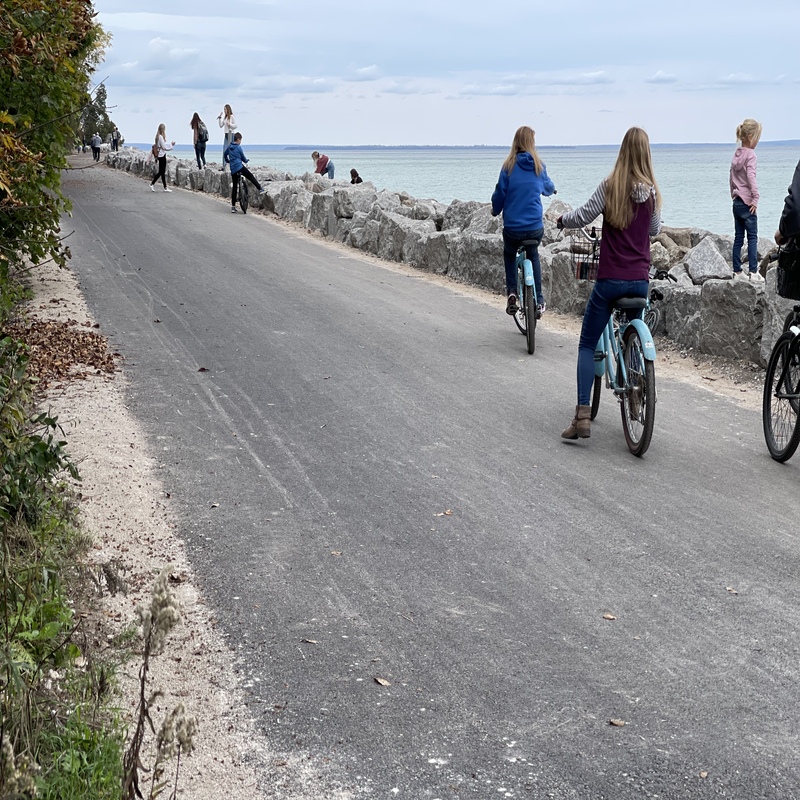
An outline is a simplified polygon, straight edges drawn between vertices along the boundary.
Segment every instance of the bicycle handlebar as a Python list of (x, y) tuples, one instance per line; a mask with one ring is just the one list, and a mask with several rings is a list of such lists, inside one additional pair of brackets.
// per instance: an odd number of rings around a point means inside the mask
[(658, 280), (671, 280), (676, 283), (678, 279), (667, 271), (668, 270), (661, 268), (663, 269), (657, 269), (653, 275), (653, 279)]

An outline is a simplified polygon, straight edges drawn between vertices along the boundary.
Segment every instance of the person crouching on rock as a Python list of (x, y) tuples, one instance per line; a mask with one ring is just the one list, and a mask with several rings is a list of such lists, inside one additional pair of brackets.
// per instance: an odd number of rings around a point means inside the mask
[[(613, 170), (584, 205), (559, 217), (557, 223), (559, 228), (582, 228), (602, 214), (603, 220), (597, 278), (586, 306), (579, 342), (577, 372), (578, 405), (572, 423), (561, 433), (562, 439), (590, 438), (591, 418), (590, 394), (594, 380), (594, 353), (599, 339), (610, 318), (614, 302), (621, 297), (647, 297), (649, 286), (650, 254), (650, 237), (658, 234), (661, 226), (661, 195), (653, 173), (649, 138), (642, 128), (632, 127), (624, 136)], [(643, 309), (627, 311), (629, 318), (642, 316)]]
[(232, 177), (232, 204), (231, 213), (236, 213), (236, 204), (239, 182), (242, 178), (246, 178), (256, 187), (260, 194), (264, 194), (265, 190), (244, 164), (249, 161), (245, 155), (241, 146), (242, 134), (238, 132), (234, 135), (232, 144), (229, 145), (224, 152), (224, 163), (229, 163)]
[(363, 182), (361, 178), (356, 169), (352, 168), (350, 171), (351, 180), (351, 184), (359, 184)]
[(327, 175), (332, 181), (334, 178), (334, 165), (327, 155), (321, 154), (317, 151), (313, 151), (311, 157), (315, 164), (315, 174)]

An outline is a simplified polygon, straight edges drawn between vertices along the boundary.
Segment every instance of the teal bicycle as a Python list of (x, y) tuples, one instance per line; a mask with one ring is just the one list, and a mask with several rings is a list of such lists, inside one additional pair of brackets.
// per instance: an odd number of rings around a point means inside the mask
[[(591, 395), (591, 420), (597, 416), (604, 376), (606, 387), (611, 389), (619, 402), (625, 439), (630, 452), (639, 457), (644, 455), (650, 444), (654, 426), (656, 401), (655, 366), (656, 351), (651, 332), (643, 320), (633, 314), (648, 307), (648, 297), (621, 297), (615, 302), (611, 317), (599, 340), (595, 352), (595, 374)], [(599, 235), (592, 236), (582, 228), (571, 233), (578, 246), (571, 247), (576, 275), (596, 277), (600, 243)], [(588, 254), (584, 240), (589, 240), (592, 249)]]
[(526, 336), (527, 349), (529, 354), (533, 354), (535, 350), (535, 333), (537, 320), (540, 315), (538, 311), (538, 300), (535, 285), (532, 261), (527, 258), (526, 247), (539, 244), (539, 240), (523, 240), (520, 245), (516, 255), (517, 277), (517, 291), (518, 305), (514, 316), (514, 320), (520, 332)]

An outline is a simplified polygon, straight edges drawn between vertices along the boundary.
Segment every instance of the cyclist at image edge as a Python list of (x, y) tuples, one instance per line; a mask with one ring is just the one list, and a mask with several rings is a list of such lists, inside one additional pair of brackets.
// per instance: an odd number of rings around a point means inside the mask
[(242, 134), (237, 132), (234, 136), (233, 141), (225, 150), (223, 155), (224, 163), (229, 163), (231, 172), (232, 182), (232, 194), (231, 199), (232, 207), (231, 212), (236, 213), (236, 208), (237, 192), (240, 180), (247, 179), (256, 187), (260, 194), (264, 194), (266, 190), (244, 165), (249, 161), (246, 157), (241, 146)]
[[(571, 228), (585, 227), (602, 213), (603, 219), (597, 277), (585, 310), (579, 342), (577, 373), (578, 403), (573, 421), (560, 435), (566, 439), (589, 438), (591, 425), (590, 393), (594, 379), (594, 352), (601, 335), (609, 320), (614, 301), (621, 297), (647, 297), (649, 285), (650, 253), (650, 237), (658, 234), (661, 226), (661, 195), (653, 173), (649, 139), (646, 132), (634, 126), (625, 133), (613, 170), (584, 205), (557, 218), (558, 227)], [(643, 314), (641, 310), (628, 312), (629, 317)]]
[(779, 227), (774, 236), (776, 243), (780, 245), (787, 244), (790, 239), (800, 236), (800, 161), (794, 171), (792, 182), (789, 188), (779, 223)]
[(521, 126), (515, 133), (510, 152), (503, 164), (492, 198), (492, 216), (503, 215), (503, 235), (507, 301), (506, 313), (513, 316), (518, 311), (516, 254), (522, 240), (537, 240), (537, 245), (526, 248), (527, 258), (532, 262), (539, 315), (543, 312), (546, 306), (541, 283), (541, 270), (538, 248), (544, 233), (541, 195), (550, 196), (556, 192), (553, 181), (548, 177), (545, 165), (538, 156), (535, 147), (535, 133), (529, 126)]

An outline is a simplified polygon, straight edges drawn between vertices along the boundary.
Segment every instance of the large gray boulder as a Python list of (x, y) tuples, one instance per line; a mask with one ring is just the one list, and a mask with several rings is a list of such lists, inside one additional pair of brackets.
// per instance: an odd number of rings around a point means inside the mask
[(329, 219), (333, 210), (334, 199), (333, 188), (328, 188), (326, 191), (318, 193), (312, 193), (310, 206), (306, 218), (305, 227), (313, 231), (318, 231), (324, 235), (328, 235), (329, 229)]
[(462, 230), (472, 233), (483, 233), (488, 234), (502, 232), (502, 217), (493, 217), (491, 213), (491, 206), (488, 204), (484, 204), (473, 212), (465, 221), (465, 226)]
[(666, 335), (682, 346), (699, 349), (702, 320), (700, 306), (700, 300), (701, 286), (683, 286), (672, 284), (667, 284), (660, 290), (664, 293), (663, 308), (664, 326)]
[(470, 219), (474, 213), (487, 204), (476, 201), (467, 201), (453, 200), (448, 207), (443, 219), (442, 230), (466, 230)]
[(456, 280), (505, 294), (505, 274), (503, 264), (503, 253), (502, 237), (491, 234), (482, 234), (464, 233), (452, 240), (452, 246), (448, 275)]
[(711, 238), (706, 237), (690, 250), (684, 261), (687, 271), (691, 277), (694, 284), (699, 285), (710, 279), (732, 279), (732, 270)]
[(411, 208), (411, 217), (414, 219), (433, 219), (439, 231), (442, 229), (444, 219), (448, 206), (435, 200), (427, 200), (416, 200)]
[(448, 274), (454, 241), (460, 237), (460, 231), (449, 230), (431, 233), (421, 239), (419, 245), (421, 249), (420, 261), (416, 265), (437, 274), (444, 275)]
[(355, 248), (368, 253), (377, 254), (380, 222), (361, 212), (357, 212), (353, 218), (353, 224), (346, 242)]
[(554, 252), (548, 248), (540, 248), (540, 258), (543, 270), (543, 289), (548, 306), (555, 310), (572, 314), (582, 315), (594, 285), (592, 281), (575, 279), (570, 253)]
[(353, 218), (357, 212), (368, 212), (376, 202), (377, 194), (373, 186), (368, 183), (333, 188), (333, 213), (339, 218)]
[(764, 283), (710, 279), (703, 283), (700, 295), (700, 311), (702, 318), (699, 347), (703, 353), (731, 358), (758, 361), (762, 334), (764, 303)]
[(409, 253), (413, 252), (416, 245), (422, 237), (435, 232), (436, 228), (434, 220), (414, 220), (408, 217), (391, 212), (383, 212), (379, 224), (377, 256), (387, 260), (407, 262), (411, 260)]

